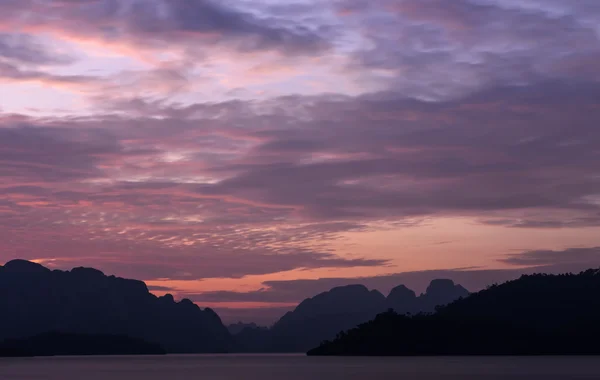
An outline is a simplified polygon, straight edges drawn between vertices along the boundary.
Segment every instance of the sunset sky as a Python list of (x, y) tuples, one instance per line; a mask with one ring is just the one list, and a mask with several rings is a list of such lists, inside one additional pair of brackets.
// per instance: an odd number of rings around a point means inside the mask
[(269, 323), (303, 298), (337, 285), (360, 282), (384, 292), (402, 282), (420, 292), (433, 277), (453, 278), (471, 290), (527, 272), (577, 270), (600, 265), (600, 0), (0, 0), (0, 263), (22, 257), (59, 270), (88, 265), (110, 274), (144, 280), (156, 294), (170, 293), (216, 309), (226, 321), (242, 320)]

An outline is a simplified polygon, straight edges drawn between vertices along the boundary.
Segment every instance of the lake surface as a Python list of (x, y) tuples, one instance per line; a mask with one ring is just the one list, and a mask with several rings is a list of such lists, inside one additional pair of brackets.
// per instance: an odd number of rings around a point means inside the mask
[(343, 358), (272, 355), (183, 355), (179, 356), (137, 357), (77, 357), (9, 359), (0, 359), (0, 380), (65, 380), (69, 379), (104, 380), (275, 380), (329, 380), (333, 379), (348, 380), (382, 380), (393, 379), (412, 380), (459, 379), (463, 380), (480, 379), (488, 380), (515, 379), (531, 380), (600, 379), (600, 357), (455, 357), (425, 358)]

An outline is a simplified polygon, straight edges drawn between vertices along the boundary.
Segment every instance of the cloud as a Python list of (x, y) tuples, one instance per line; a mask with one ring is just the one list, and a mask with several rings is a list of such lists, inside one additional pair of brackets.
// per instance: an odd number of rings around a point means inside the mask
[(244, 50), (258, 50), (276, 48), (281, 48), (289, 52), (309, 51), (324, 45), (324, 41), (314, 32), (299, 25), (287, 25), (281, 20), (272, 19), (262, 20), (251, 14), (240, 11), (209, 0), (175, 0), (161, 3), (162, 10), (157, 8), (149, 12), (146, 4), (133, 8), (139, 12), (131, 14), (129, 21), (130, 26), (133, 30), (144, 35), (172, 34), (177, 35), (188, 33), (200, 35), (208, 33), (218, 34), (217, 39), (230, 39), (239, 41), (238, 47)]
[(0, 128), (0, 176), (15, 183), (31, 181), (59, 182), (98, 177), (102, 177), (103, 173), (99, 167), (101, 156), (122, 153), (118, 143), (115, 139), (101, 131), (79, 131), (25, 124), (15, 128)]
[[(346, 233), (373, 230), (379, 222), (410, 226), (431, 217), (469, 217), (489, 225), (542, 228), (598, 226), (600, 183), (597, 158), (600, 86), (577, 81), (498, 87), (456, 100), (435, 103), (408, 99), (392, 92), (355, 97), (325, 96), (311, 97), (285, 97), (262, 102), (232, 102), (186, 106), (149, 104), (153, 117), (100, 114), (87, 118), (30, 119), (6, 118), (0, 131), (1, 182), (9, 203), (2, 206), (13, 214), (5, 222), (5, 232), (22, 242), (6, 245), (13, 253), (40, 258), (63, 257), (65, 266), (78, 264), (82, 252), (95, 252), (92, 262), (111, 273), (127, 262), (136, 267), (128, 275), (145, 279), (166, 277), (193, 278), (271, 273), (299, 268), (385, 266), (388, 262), (377, 257), (342, 258), (331, 252), (331, 243)], [(50, 232), (76, 239), (65, 246), (47, 244)], [(129, 260), (114, 254), (124, 250), (134, 252)], [(101, 243), (105, 248), (102, 252), (89, 248)], [(178, 260), (165, 262), (166, 251)]]
[[(170, 257), (177, 262), (170, 264), (164, 260), (158, 251), (154, 253), (154, 259), (147, 263), (140, 263), (137, 258), (132, 262), (133, 266), (130, 270), (123, 269), (123, 260), (105, 261), (99, 260), (96, 264), (99, 268), (111, 273), (122, 273), (129, 277), (151, 280), (166, 278), (173, 280), (192, 280), (212, 278), (241, 278), (248, 275), (259, 275), (282, 272), (297, 269), (372, 267), (386, 265), (386, 260), (370, 259), (344, 259), (333, 254), (304, 251), (299, 249), (295, 252), (289, 251), (279, 252), (265, 248), (250, 250), (237, 250), (231, 247), (224, 247), (218, 248), (209, 244), (193, 249), (173, 250)], [(70, 267), (80, 259), (76, 258), (71, 262), (65, 260), (60, 263), (61, 267)], [(164, 249), (163, 254), (170, 251)], [(153, 257), (146, 256), (147, 260)]]
[(529, 251), (511, 255), (501, 261), (508, 264), (522, 266), (564, 265), (576, 264), (589, 267), (600, 267), (600, 247), (587, 247), (585, 248), (571, 248), (557, 251), (551, 250), (539, 250)]
[(72, 62), (72, 58), (63, 53), (53, 51), (32, 36), (24, 34), (8, 33), (0, 33), (0, 58), (6, 59), (24, 64), (45, 65), (67, 64)]
[[(6, 1), (0, 5), (0, 81), (14, 85), (31, 84), (41, 85), (54, 92), (57, 88), (70, 91), (69, 97), (77, 98), (76, 111), (94, 112), (108, 100), (125, 103), (130, 98), (145, 97), (154, 101), (162, 97), (171, 97), (184, 102), (206, 97), (228, 99), (231, 88), (243, 86), (245, 80), (258, 89), (264, 80), (278, 81), (287, 79), (285, 73), (301, 74), (297, 67), (309, 65), (308, 71), (322, 65), (310, 60), (332, 51), (332, 47), (326, 30), (312, 20), (296, 20), (293, 13), (271, 12), (268, 7), (249, 7), (242, 2), (223, 3), (207, 0), (136, 0), (119, 2), (111, 0), (83, 1), (25, 0), (21, 2)], [(277, 79), (256, 70), (275, 67), (275, 61), (283, 71)], [(268, 92), (277, 92), (275, 85)], [(13, 102), (20, 103), (18, 96)], [(252, 89), (249, 94), (260, 91)]]
[(168, 288), (170, 287), (152, 285), (147, 288), (152, 292), (169, 292), (173, 290), (174, 289)]
[(372, 3), (354, 1), (342, 2), (343, 10), (360, 9), (360, 12), (350, 12), (349, 23), (364, 31), (362, 36), (369, 42), (355, 52), (355, 63), (360, 71), (371, 69), (380, 84), (387, 83), (389, 87), (417, 97), (432, 99), (448, 99), (502, 84), (523, 84), (552, 79), (571, 77), (600, 78), (600, 71), (588, 62), (600, 53), (600, 41), (592, 20), (598, 15), (597, 5), (587, 3), (579, 8), (566, 1), (546, 2), (518, 2), (506, 0), (459, 0), (455, 1), (433, 0), (392, 0)]
[[(65, 269), (81, 266), (91, 266), (110, 274), (149, 281), (161, 279), (178, 280), (191, 280), (225, 278), (234, 278), (239, 279), (249, 275), (259, 275), (282, 272), (298, 269), (372, 267), (386, 265), (386, 260), (358, 258), (344, 258), (331, 253), (312, 251), (299, 248), (283, 249), (256, 244), (251, 250), (235, 247), (243, 242), (243, 236), (232, 236), (226, 244), (215, 242), (198, 243), (192, 246), (161, 246), (160, 240), (169, 240), (170, 236), (150, 231), (145, 234), (148, 239), (133, 239), (110, 237), (111, 234), (84, 233), (78, 224), (71, 225), (57, 224), (43, 219), (44, 213), (37, 213), (41, 220), (20, 225), (17, 217), (6, 221), (15, 230), (12, 238), (4, 233), (0, 234), (7, 241), (1, 246), (5, 252), (15, 252), (14, 257), (33, 259), (52, 268)], [(12, 241), (24, 235), (33, 233), (31, 241), (21, 247), (14, 247)], [(57, 242), (45, 241), (53, 235)], [(42, 257), (44, 252), (53, 253)], [(34, 252), (35, 257), (27, 251)]]
[[(0, 9), (7, 15), (20, 15), (21, 17), (4, 17), (4, 22), (9, 25), (25, 25), (31, 28), (43, 28), (61, 31), (80, 36), (99, 38), (105, 41), (129, 41), (135, 44), (150, 47), (164, 47), (170, 44), (184, 45), (198, 52), (204, 47), (216, 44), (242, 51), (277, 50), (289, 54), (304, 53), (319, 50), (327, 47), (327, 42), (314, 30), (291, 20), (271, 17), (261, 17), (235, 7), (208, 0), (142, 0), (122, 2), (111, 0), (83, 1), (64, 1), (42, 0), (43, 1), (3, 2)], [(28, 13), (32, 9), (36, 9), (36, 13)]]
[(81, 89), (82, 86), (86, 86), (98, 83), (99, 78), (85, 75), (58, 75), (35, 69), (28, 69), (6, 62), (0, 61), (0, 81), (11, 82), (26, 82), (40, 83), (51, 86), (62, 86), (67, 88), (72, 87)]
[(492, 226), (499, 226), (515, 228), (533, 228), (550, 229), (573, 228), (580, 228), (600, 226), (600, 213), (595, 214), (592, 212), (588, 216), (578, 217), (574, 217), (570, 215), (559, 216), (547, 215), (534, 215), (530, 216), (524, 215), (520, 218), (510, 219), (489, 219), (480, 221), (484, 224)]
[[(62, 268), (86, 265), (97, 267), (107, 272), (145, 280), (163, 278), (190, 280), (211, 277), (239, 277), (298, 269), (366, 267), (386, 265), (387, 261), (375, 258), (343, 258), (310, 243), (314, 239), (326, 240), (338, 232), (361, 228), (360, 224), (334, 223), (291, 225), (283, 221), (273, 224), (284, 211), (223, 196), (207, 197), (194, 193), (194, 184), (181, 183), (170, 176), (169, 182), (120, 180), (116, 177), (132, 166), (134, 171), (151, 169), (145, 164), (154, 160), (162, 172), (170, 163), (159, 158), (163, 153), (157, 146), (134, 143), (110, 130), (96, 128), (93, 121), (57, 123), (25, 120), (18, 121), (8, 118), (5, 125), (0, 128), (0, 189), (4, 195), (0, 210), (3, 216), (0, 222), (3, 258), (7, 260), (16, 257), (34, 259)], [(132, 266), (122, 267), (128, 261)]]
[[(505, 87), (483, 92), (457, 101), (441, 103), (414, 102), (385, 95), (381, 98), (362, 98), (312, 103), (308, 114), (309, 122), (296, 122), (297, 128), (291, 127), (259, 133), (265, 141), (238, 162), (211, 169), (235, 174), (219, 182), (199, 187), (200, 192), (230, 195), (262, 202), (302, 208), (304, 215), (316, 219), (399, 217), (442, 214), (455, 215), (536, 210), (570, 210), (576, 220), (593, 222), (599, 206), (592, 201), (599, 191), (594, 146), (600, 137), (594, 125), (599, 112), (592, 99), (600, 94), (596, 85), (549, 83), (531, 87)], [(558, 95), (571, 99), (559, 104)], [(583, 115), (577, 112), (583, 108), (590, 110)]]
[[(244, 1), (221, 3), (207, 0), (63, 1), (42, 1), (2, 2), (1, 8), (7, 16), (2, 22), (5, 30), (19, 29), (35, 35), (44, 33), (71, 42), (92, 56), (99, 51), (130, 58), (145, 66), (155, 66), (148, 74), (152, 78), (140, 79), (138, 85), (144, 87), (135, 92), (128, 88), (119, 98), (140, 96), (150, 90), (154, 101), (157, 86), (162, 88), (158, 95), (180, 98), (198, 97), (203, 90), (211, 97), (230, 98), (234, 87), (246, 87), (245, 97), (258, 97), (262, 94), (332, 91), (338, 93), (361, 93), (383, 89), (402, 93), (406, 97), (431, 100), (448, 100), (504, 85), (520, 85), (564, 79), (599, 80), (600, 72), (595, 64), (600, 54), (600, 45), (597, 30), (597, 5), (585, 1), (574, 5), (567, 1), (459, 0), (450, 2), (438, 0), (388, 0), (369, 2), (352, 0), (277, 4), (261, 0), (251, 7)], [(152, 70), (173, 61), (189, 69), (184, 75), (188, 83), (179, 80), (172, 84), (168, 74), (158, 81)], [(273, 61), (285, 70), (277, 75), (257, 75), (261, 67), (273, 68)], [(102, 90), (102, 99), (115, 98), (114, 85)]]
[[(600, 225), (600, 182), (598, 160), (600, 108), (598, 9), (597, 2), (556, 0), (344, 1), (277, 5), (270, 1), (217, 3), (213, 1), (9, 0), (0, 3), (0, 81), (12, 83), (40, 83), (72, 89), (73, 99), (93, 101), (82, 117), (63, 112), (42, 118), (0, 114), (0, 167), (2, 258), (17, 257), (57, 259), (56, 265), (96, 265), (107, 271), (147, 279), (169, 277), (181, 279), (257, 275), (297, 269), (369, 267), (387, 271), (393, 263), (374, 251), (367, 257), (339, 251), (341, 237), (386, 226), (414, 226), (430, 218), (466, 218), (489, 226), (556, 230), (557, 235)], [(245, 87), (245, 96), (227, 101), (214, 100), (215, 93), (230, 87)], [(71, 63), (51, 46), (52, 37), (79, 51)], [(47, 100), (33, 92), (30, 103), (22, 97), (16, 101), (23, 111)], [(245, 296), (251, 299), (283, 300), (286, 296), (262, 292)], [(301, 96), (305, 86), (314, 86), (314, 96)], [(278, 67), (277, 80), (264, 72)], [(279, 97), (267, 97), (253, 93), (284, 93)]]

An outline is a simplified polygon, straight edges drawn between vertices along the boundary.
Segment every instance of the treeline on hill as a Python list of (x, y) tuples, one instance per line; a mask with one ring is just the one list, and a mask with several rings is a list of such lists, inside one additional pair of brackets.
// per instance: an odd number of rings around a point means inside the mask
[(549, 275), (531, 275), (499, 285), (495, 285), (441, 308), (434, 314), (422, 314), (411, 317), (400, 315), (390, 311), (379, 315), (371, 321), (339, 335), (332, 341), (323, 342), (320, 346), (309, 351), (308, 355), (375, 355), (379, 356), (400, 355), (523, 355), (600, 354), (600, 323), (600, 270), (589, 270), (579, 274)]

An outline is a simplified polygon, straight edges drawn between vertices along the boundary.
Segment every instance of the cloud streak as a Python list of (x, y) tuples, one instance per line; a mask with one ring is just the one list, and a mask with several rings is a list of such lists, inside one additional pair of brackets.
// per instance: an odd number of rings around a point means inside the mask
[(10, 33), (0, 33), (0, 58), (25, 64), (33, 64), (37, 65), (41, 64), (48, 65), (67, 64), (73, 61), (69, 56), (63, 53), (53, 51), (30, 35)]
[[(299, 53), (313, 51), (327, 47), (326, 41), (316, 32), (302, 25), (298, 25), (291, 20), (259, 17), (253, 14), (236, 8), (234, 4), (226, 5), (209, 0), (176, 0), (172, 1), (146, 0), (119, 2), (108, 0), (80, 1), (56, 1), (52, 0), (26, 1), (19, 2), (3, 2), (2, 9), (6, 16), (2, 20), (8, 25), (20, 25), (31, 29), (44, 28), (87, 36), (96, 35), (105, 41), (124, 40), (128, 39), (137, 44), (163, 46), (168, 43), (187, 44), (192, 47), (194, 43), (225, 43), (236, 49), (246, 51), (275, 49), (288, 53)], [(23, 17), (10, 17), (10, 15), (20, 15)]]
[(511, 255), (501, 261), (512, 265), (531, 266), (566, 264), (579, 264), (583, 266), (596, 267), (600, 265), (600, 247), (588, 247), (584, 248), (572, 248), (558, 251), (550, 250), (543, 250), (529, 251), (518, 254)]

